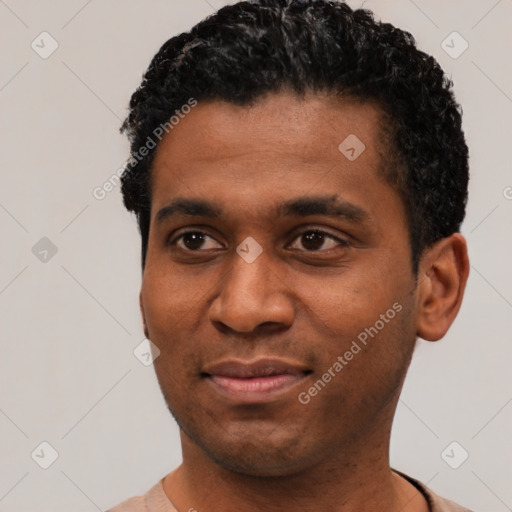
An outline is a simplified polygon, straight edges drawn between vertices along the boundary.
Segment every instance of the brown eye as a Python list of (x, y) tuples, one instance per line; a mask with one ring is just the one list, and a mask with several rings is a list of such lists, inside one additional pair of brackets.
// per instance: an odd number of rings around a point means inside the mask
[(292, 248), (310, 251), (329, 250), (339, 246), (347, 247), (348, 243), (343, 240), (332, 235), (324, 231), (318, 230), (309, 230), (300, 234), (297, 238), (301, 247), (297, 247), (297, 243), (294, 243), (295, 247), (292, 246)]
[(209, 249), (215, 249), (220, 247), (215, 246), (217, 243), (213, 238), (205, 233), (198, 231), (189, 231), (183, 233), (174, 239), (171, 243), (171, 245), (177, 245), (180, 249), (188, 251), (195, 251)]

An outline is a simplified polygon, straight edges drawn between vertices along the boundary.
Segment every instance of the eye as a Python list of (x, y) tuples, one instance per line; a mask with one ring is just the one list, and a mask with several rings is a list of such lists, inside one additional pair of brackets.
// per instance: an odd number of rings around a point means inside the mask
[[(181, 249), (187, 251), (192, 251), (222, 248), (222, 246), (215, 241), (215, 239), (203, 232), (199, 231), (188, 231), (182, 233), (168, 243), (173, 246), (176, 245)], [(218, 247), (214, 246), (217, 244)]]
[[(298, 240), (300, 245), (305, 248), (307, 252), (323, 250), (326, 251), (336, 248), (337, 246), (348, 247), (349, 245), (346, 241), (322, 230), (314, 229), (310, 229), (299, 234), (296, 240)], [(293, 244), (290, 248), (302, 250), (298, 247), (296, 242), (294, 248)]]
[[(310, 229), (299, 234), (296, 238), (296, 242), (290, 246), (291, 249), (310, 252), (326, 252), (340, 246), (344, 248), (350, 246), (346, 241), (327, 232), (319, 229)], [(184, 251), (193, 252), (223, 248), (224, 247), (212, 237), (204, 232), (196, 230), (191, 230), (183, 232), (170, 241), (168, 245), (175, 246)]]

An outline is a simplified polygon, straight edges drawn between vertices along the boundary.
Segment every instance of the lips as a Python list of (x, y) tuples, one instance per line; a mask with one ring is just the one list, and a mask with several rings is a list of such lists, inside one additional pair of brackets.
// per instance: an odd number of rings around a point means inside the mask
[(250, 362), (231, 360), (224, 361), (210, 366), (203, 373), (214, 376), (218, 376), (242, 379), (273, 376), (280, 375), (296, 375), (309, 371), (301, 365), (277, 359), (270, 359), (266, 358)]
[(203, 373), (204, 377), (212, 384), (216, 391), (230, 399), (245, 403), (255, 403), (275, 400), (312, 372), (301, 364), (280, 359), (271, 359), (267, 358), (253, 361), (227, 360), (208, 366)]

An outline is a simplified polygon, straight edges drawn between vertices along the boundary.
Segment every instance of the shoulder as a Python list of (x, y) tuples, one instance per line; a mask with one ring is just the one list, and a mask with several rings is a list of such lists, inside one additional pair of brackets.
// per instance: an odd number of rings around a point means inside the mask
[(148, 512), (145, 502), (144, 496), (138, 496), (127, 499), (113, 508), (110, 509), (106, 512)]
[(472, 512), (472, 511), (450, 500), (437, 495), (430, 490), (425, 487), (430, 499), (432, 512)]
[(162, 480), (161, 480), (156, 484), (143, 495), (129, 498), (113, 508), (110, 509), (106, 512), (177, 512), (174, 506), (165, 494), (163, 487)]
[(407, 480), (419, 490), (425, 497), (428, 503), (431, 512), (472, 512), (472, 511), (448, 499), (442, 497), (433, 492), (425, 485), (419, 481), (401, 472), (393, 470)]

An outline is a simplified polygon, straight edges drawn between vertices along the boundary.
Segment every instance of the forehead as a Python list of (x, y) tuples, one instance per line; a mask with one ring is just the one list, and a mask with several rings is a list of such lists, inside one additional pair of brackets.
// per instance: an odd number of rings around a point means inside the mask
[(382, 172), (381, 113), (377, 106), (367, 103), (340, 100), (330, 96), (313, 94), (303, 98), (287, 93), (269, 94), (249, 106), (240, 106), (221, 101), (200, 102), (186, 114), (162, 140), (157, 150), (152, 168), (152, 222), (160, 209), (166, 207), (176, 198), (207, 198), (233, 217), (233, 212), (243, 213), (244, 222), (258, 217), (267, 220), (273, 216), (279, 203), (284, 204), (287, 199), (312, 196), (333, 197), (360, 207), (374, 217), (378, 214), (378, 202), (398, 201), (396, 195), (382, 177)]
[(163, 139), (157, 151), (155, 163), (161, 163), (161, 155), (169, 162), (176, 164), (180, 161), (194, 162), (235, 158), (250, 154), (257, 154), (273, 152), (295, 158), (305, 163), (318, 162), (323, 156), (338, 159), (340, 155), (339, 145), (350, 135), (356, 136), (369, 149), (365, 161), (369, 162), (371, 156), (375, 156), (376, 145), (379, 139), (381, 112), (375, 104), (344, 100), (325, 94), (308, 94), (302, 99), (291, 93), (272, 93), (256, 101), (253, 105), (241, 106), (222, 101), (199, 102)]

